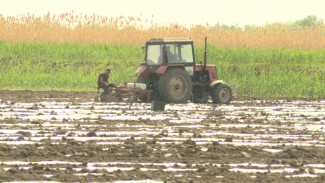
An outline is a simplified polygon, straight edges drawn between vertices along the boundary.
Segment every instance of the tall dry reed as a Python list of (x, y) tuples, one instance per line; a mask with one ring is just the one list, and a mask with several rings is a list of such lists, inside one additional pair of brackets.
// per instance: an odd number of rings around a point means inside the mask
[(312, 28), (307, 27), (296, 29), (281, 24), (261, 27), (254, 27), (243, 30), (239, 28), (232, 30), (224, 30), (220, 25), (211, 30), (205, 26), (199, 25), (188, 28), (180, 25), (174, 24), (166, 26), (161, 26), (140, 18), (124, 17), (111, 18), (93, 15), (91, 16), (80, 14), (67, 13), (59, 15), (53, 15), (49, 14), (39, 17), (33, 15), (27, 14), (15, 17), (5, 17), (0, 14), (0, 40), (13, 43), (14, 42), (28, 41), (61, 43), (66, 42), (86, 44), (91, 44), (96, 43), (105, 44), (142, 45), (149, 39), (155, 37), (191, 37), (197, 45), (202, 45), (205, 36), (209, 37), (209, 43), (217, 45), (221, 47), (236, 48), (246, 46), (257, 48), (270, 49), (277, 48), (292, 49), (294, 48), (306, 50), (317, 49), (325, 49), (325, 44), (324, 27), (320, 26)]

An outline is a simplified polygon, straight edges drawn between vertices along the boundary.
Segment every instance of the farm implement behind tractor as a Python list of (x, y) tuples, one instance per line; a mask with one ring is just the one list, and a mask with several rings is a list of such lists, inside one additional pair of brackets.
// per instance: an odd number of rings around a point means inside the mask
[(118, 87), (109, 87), (108, 90), (108, 95), (104, 96), (99, 95), (99, 88), (97, 94), (95, 98), (95, 102), (100, 102), (98, 101), (105, 102), (137, 102), (141, 101), (140, 99), (146, 98), (146, 100), (142, 102), (150, 102), (151, 100), (151, 95), (153, 91), (151, 90), (146, 89), (146, 85), (142, 83), (127, 83), (124, 85), (122, 85)]
[(207, 55), (206, 51), (207, 45), (207, 38), (205, 38), (205, 43), (204, 62), (196, 65), (193, 44), (193, 40), (186, 38), (155, 38), (148, 41), (145, 47), (145, 56), (144, 61), (136, 72), (138, 76), (136, 83), (127, 83), (126, 86), (110, 89), (110, 94), (107, 98), (109, 102), (112, 98), (118, 101), (123, 101), (124, 97), (131, 99), (131, 101), (139, 101), (143, 102), (158, 101), (157, 103), (184, 103), (191, 101), (194, 103), (207, 103), (210, 95), (214, 104), (228, 104), (232, 99), (232, 91), (230, 87), (221, 80), (218, 80), (216, 65), (207, 65)]

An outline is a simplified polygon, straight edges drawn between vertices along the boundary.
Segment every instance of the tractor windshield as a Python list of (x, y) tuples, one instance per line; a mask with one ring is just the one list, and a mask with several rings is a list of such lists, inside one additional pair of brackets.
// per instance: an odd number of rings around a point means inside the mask
[(147, 47), (147, 51), (146, 62), (148, 65), (161, 65), (163, 62), (163, 45), (148, 45)]

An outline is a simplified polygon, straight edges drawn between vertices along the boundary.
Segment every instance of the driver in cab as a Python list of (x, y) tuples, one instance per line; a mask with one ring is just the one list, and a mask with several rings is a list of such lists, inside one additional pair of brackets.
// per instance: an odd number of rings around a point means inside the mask
[(178, 61), (178, 56), (172, 53), (169, 46), (167, 47), (166, 48), (167, 58), (169, 63), (177, 63)]

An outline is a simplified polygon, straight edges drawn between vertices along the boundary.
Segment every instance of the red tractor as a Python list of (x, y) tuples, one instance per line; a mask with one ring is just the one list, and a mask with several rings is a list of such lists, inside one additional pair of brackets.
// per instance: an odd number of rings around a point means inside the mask
[[(138, 74), (137, 83), (145, 83), (148, 89), (153, 91), (151, 98), (151, 100), (158, 100), (170, 103), (185, 103), (190, 100), (195, 103), (207, 103), (210, 95), (211, 96), (213, 103), (229, 104), (232, 98), (232, 91), (230, 87), (221, 80), (218, 80), (216, 66), (214, 65), (206, 65), (207, 59), (206, 55), (207, 39), (205, 37), (205, 44), (204, 63), (196, 64), (194, 53), (193, 40), (186, 38), (154, 38), (156, 39), (151, 39), (146, 43), (145, 50), (146, 50), (144, 62), (136, 72)], [(142, 98), (143, 101), (147, 99)]]

